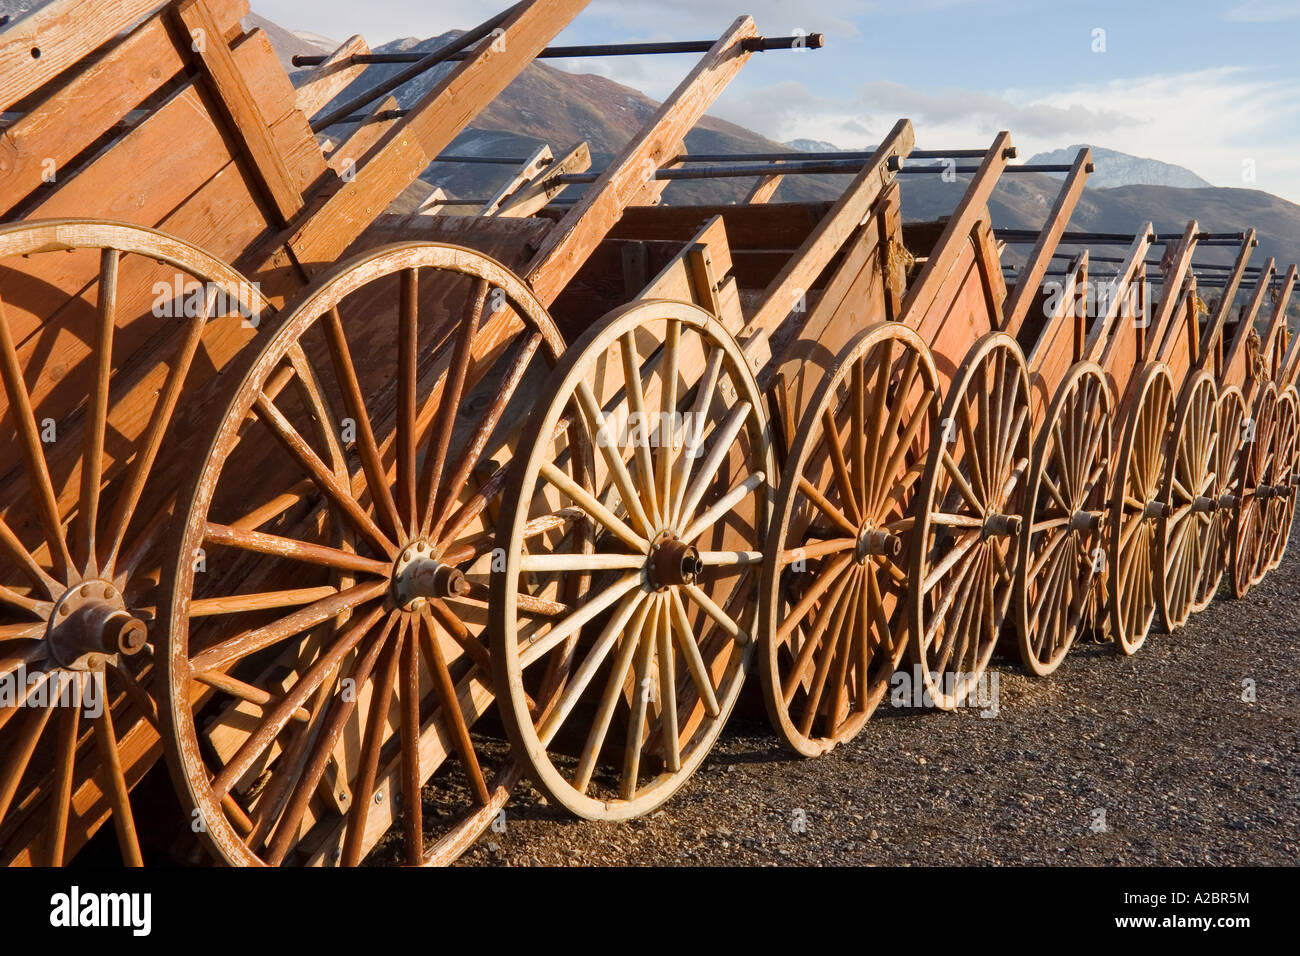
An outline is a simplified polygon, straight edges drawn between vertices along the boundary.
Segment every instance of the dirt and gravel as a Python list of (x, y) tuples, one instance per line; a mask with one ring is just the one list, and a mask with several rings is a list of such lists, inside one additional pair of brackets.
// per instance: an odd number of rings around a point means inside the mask
[(667, 805), (647, 818), (619, 825), (575, 821), (524, 783), (508, 807), (504, 832), (488, 832), (462, 859), (462, 865), (1071, 864), (1096, 865), (1275, 865), (1300, 863), (1300, 611), (1300, 548), (1294, 540), (1285, 561), (1241, 602), (1222, 597), (1174, 635), (1154, 633), (1134, 658), (1124, 658), (1107, 645), (1081, 644), (1052, 679), (1029, 679), (1012, 660), (996, 661), (997, 716), (982, 716), (978, 708), (947, 713), (883, 706), (855, 741), (818, 760), (803, 760), (781, 749), (752, 700), (731, 724), (703, 768)]

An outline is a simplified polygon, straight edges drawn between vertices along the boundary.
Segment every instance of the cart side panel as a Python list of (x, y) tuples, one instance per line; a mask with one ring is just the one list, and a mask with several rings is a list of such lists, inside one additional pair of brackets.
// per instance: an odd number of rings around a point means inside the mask
[[(104, 55), (80, 69), (61, 87), (35, 104), (0, 137), (0, 217), (9, 216), (33, 194), (43, 189), (52, 173), (61, 184), (75, 171), (74, 160), (132, 112), (186, 71), (189, 56), (167, 24), (164, 15), (158, 13), (109, 49)], [(242, 32), (238, 22), (248, 11), (247, 0), (212, 0), (212, 12), (226, 40), (235, 40)]]

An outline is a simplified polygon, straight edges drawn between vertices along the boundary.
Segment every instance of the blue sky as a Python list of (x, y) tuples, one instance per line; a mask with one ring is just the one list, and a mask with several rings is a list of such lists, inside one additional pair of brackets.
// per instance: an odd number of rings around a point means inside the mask
[[(594, 0), (558, 41), (573, 43), (716, 37), (741, 12), (753, 15), (761, 33), (824, 32), (829, 43), (823, 51), (756, 55), (719, 101), (713, 113), (777, 139), (815, 138), (849, 149), (870, 145), (904, 114), (916, 123), (919, 146), (943, 148), (984, 144), (1000, 129), (1009, 129), (1023, 156), (1081, 141), (1183, 165), (1216, 185), (1261, 188), (1300, 203), (1300, 0), (1094, 0), (1087, 4), (1013, 0), (808, 0)], [(253, 9), (289, 29), (312, 31), (339, 40), (360, 31), (373, 46), (401, 36), (426, 36), (479, 22), (503, 6), (506, 0), (451, 0), (436, 4), (369, 0), (362, 6), (343, 0), (252, 0)], [(602, 74), (662, 98), (691, 67), (692, 56), (550, 61), (565, 68)]]

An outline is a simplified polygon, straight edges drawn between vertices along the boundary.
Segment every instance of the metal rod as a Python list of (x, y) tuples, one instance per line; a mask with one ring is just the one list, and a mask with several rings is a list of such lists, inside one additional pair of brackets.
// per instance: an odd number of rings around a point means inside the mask
[[(1136, 237), (1132, 234), (1077, 231), (1068, 231), (1061, 234), (1060, 244), (1079, 244), (1094, 243), (1104, 245), (1130, 245)], [(1022, 243), (1031, 244), (1037, 242), (1041, 234), (1035, 230), (1003, 228), (996, 228), (992, 231), (996, 238), (1015, 244)], [(1156, 241), (1156, 235), (1152, 233), (1147, 236), (1149, 241)]]
[(424, 55), (410, 66), (372, 88), (362, 93), (321, 117), (311, 124), (312, 132), (318, 132), (385, 96), (411, 79), (450, 59), (456, 54), (476, 44), (489, 35), (511, 16), (521, 6), (517, 3), (435, 51)]
[[(714, 40), (558, 46), (544, 48), (538, 55), (538, 59), (702, 53), (708, 52), (718, 41)], [(741, 41), (742, 49), (747, 52), (761, 52), (792, 49), (819, 49), (825, 46), (824, 34), (819, 33), (783, 37), (751, 37)], [(361, 65), (417, 63), (427, 54), (418, 53), (355, 54), (347, 59), (349, 64)], [(299, 55), (292, 58), (293, 66), (300, 67), (318, 65), (326, 60), (327, 56), (313, 55)], [(448, 60), (464, 60), (469, 53), (457, 51), (444, 58)]]
[[(933, 165), (916, 167), (904, 165), (896, 170), (902, 174), (938, 174), (950, 172), (960, 174), (973, 174), (979, 171), (979, 166), (959, 166)], [(1068, 173), (1073, 169), (1073, 165), (1061, 164), (1027, 164), (1018, 166), (1008, 165), (1003, 168), (1003, 173)]]

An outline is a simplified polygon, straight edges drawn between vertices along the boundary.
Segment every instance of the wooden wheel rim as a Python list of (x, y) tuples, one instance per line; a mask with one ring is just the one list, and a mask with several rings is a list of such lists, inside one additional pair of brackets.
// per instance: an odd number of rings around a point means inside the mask
[[(903, 593), (913, 521), (911, 499), (937, 419), (938, 377), (928, 349), (914, 330), (897, 323), (880, 323), (862, 331), (845, 347), (809, 402), (783, 473), (764, 563), (762, 640), (759, 655), (765, 702), (775, 729), (791, 748), (806, 756), (816, 756), (855, 736), (881, 701), (906, 649), (907, 605)], [(791, 604), (782, 581), (787, 553), (808, 555), (810, 546), (822, 561), (802, 595), (859, 594), (854, 617), (830, 613), (836, 598), (809, 607), (800, 619), (781, 617)], [(833, 704), (835, 717), (820, 716), (809, 692), (819, 676), (841, 672), (831, 661), (843, 654), (851, 633), (860, 642), (852, 675), (844, 667), (843, 702)], [(797, 722), (793, 712), (798, 683), (786, 693), (797, 663), (805, 657), (788, 644), (802, 618), (807, 630), (821, 628), (820, 649), (807, 654), (804, 709)], [(857, 420), (867, 441), (841, 448), (837, 437), (838, 458), (846, 462), (843, 473), (819, 454), (820, 469), (807, 478), (816, 451), (826, 448), (827, 422), (835, 426), (838, 414), (853, 435)], [(794, 544), (789, 538), (797, 512), (811, 512), (813, 505), (840, 532), (826, 531), (826, 543)], [(815, 484), (824, 504), (800, 488), (805, 481)], [(815, 483), (829, 467), (834, 478), (821, 491)], [(854, 470), (861, 468), (868, 486), (863, 491)], [(892, 475), (902, 474), (907, 485), (885, 476), (893, 464)], [(881, 447), (874, 436), (889, 435), (892, 441)], [(825, 732), (811, 733), (814, 715)], [(876, 656), (872, 657), (869, 633), (875, 635)], [(842, 539), (837, 550), (824, 550), (837, 538)], [(841, 592), (836, 582), (852, 577)], [(900, 541), (877, 537), (882, 532)], [(825, 508), (839, 508), (834, 517)]]
[(1211, 603), (1229, 566), (1230, 544), (1240, 506), (1241, 461), (1243, 448), (1241, 439), (1246, 407), (1239, 387), (1231, 386), (1221, 393), (1217, 404), (1218, 438), (1215, 448), (1214, 481), (1212, 495), (1221, 505), (1211, 515), (1211, 524), (1204, 542), (1204, 572), (1198, 584), (1192, 610), (1201, 611)]
[[(1095, 620), (1103, 601), (1104, 576), (1101, 572), (1101, 525), (1108, 493), (1111, 450), (1111, 402), (1109, 388), (1100, 367), (1088, 361), (1072, 367), (1053, 400), (1035, 448), (1026, 495), (1025, 534), (1020, 535), (1016, 579), (1017, 635), (1023, 665), (1034, 674), (1044, 677), (1057, 669), (1082, 629)], [(1057, 601), (1053, 588), (1065, 596)]]
[(1186, 385), (1175, 422), (1160, 499), (1169, 505), (1169, 514), (1159, 517), (1157, 532), (1157, 600), (1166, 629), (1171, 632), (1184, 624), (1192, 611), (1206, 568), (1206, 551), (1213, 528), (1212, 508), (1217, 510), (1215, 499), (1217, 445), (1219, 440), (1217, 391), (1213, 377), (1207, 372), (1201, 372)]
[[(749, 531), (746, 551), (699, 553), (702, 564), (731, 553), (746, 557), (745, 564), (758, 565), (769, 517), (774, 464), (758, 387), (737, 342), (714, 317), (694, 306), (676, 302), (644, 300), (616, 310), (595, 324), (568, 350), (548, 381), (529, 425), (534, 437), (520, 449), (513, 462), (501, 527), (507, 530), (504, 569), (493, 573), (492, 584), (491, 643), (499, 710), (518, 758), (547, 798), (586, 819), (622, 820), (648, 813), (678, 790), (703, 761), (735, 704), (752, 653), (757, 613), (756, 576), (750, 585), (743, 616), (725, 599), (718, 610), (730, 623), (733, 633), (719, 626), (710, 633), (722, 640), (718, 651), (710, 655), (714, 666), (674, 665), (670, 673), (692, 672), (690, 679), (665, 681), (678, 689), (672, 714), (680, 713), (677, 698), (686, 686), (694, 703), (680, 729), (691, 734), (683, 754), (678, 733), (677, 768), (661, 771), (647, 786), (638, 786), (641, 754), (651, 739), (644, 734), (648, 693), (633, 694), (630, 701), (624, 697), (627, 674), (646, 674), (633, 684), (649, 689), (652, 643), (642, 631), (652, 613), (649, 601), (651, 564), (642, 548), (648, 537), (624, 546), (633, 549), (625, 556), (612, 556), (625, 569), (616, 584), (599, 592), (603, 596), (570, 615), (569, 622), (546, 633), (535, 632), (537, 651), (531, 651), (531, 642), (520, 643), (523, 630), (518, 612), (524, 561), (523, 543), (535, 492), (540, 488), (543, 462), (554, 468), (548, 454), (549, 436), (556, 435), (562, 416), (575, 405), (595, 361), (609, 349), (633, 349), (636, 335), (652, 335), (655, 343), (664, 343), (674, 326), (682, 336), (691, 331), (710, 346), (721, 375), (725, 371), (734, 390), (735, 413), (729, 416), (734, 428), (721, 451), (735, 451), (737, 436), (744, 436), (761, 469), (749, 472), (745, 484), (750, 489), (741, 503), (753, 499), (757, 527)], [(573, 682), (537, 703), (544, 726), (535, 724), (524, 682), (525, 668), (532, 668), (549, 655), (552, 666), (572, 621), (583, 623), (619, 602), (589, 654), (575, 670), (571, 659), (563, 663), (564, 680)], [(600, 706), (585, 739), (583, 759), (572, 776), (559, 766), (549, 748), (552, 737), (594, 687), (596, 670), (610, 658), (623, 676), (603, 683)], [(626, 734), (618, 797), (604, 799), (586, 794), (615, 709), (637, 710), (629, 725), (640, 722), (638, 734)], [(703, 507), (703, 500), (685, 501), (698, 499), (696, 482), (670, 465), (667, 483), (659, 467), (668, 459), (664, 455), (635, 469), (637, 475), (659, 475), (653, 488), (677, 488), (675, 512), (680, 519)], [(688, 588), (665, 585), (661, 619), (654, 624), (661, 640), (670, 640), (672, 627), (685, 613), (687, 599), (700, 606), (701, 589), (682, 598)], [(638, 519), (626, 518), (630, 526), (649, 520), (651, 497), (632, 485), (631, 469), (624, 468), (622, 480), (632, 493), (619, 500), (626, 506), (634, 499), (644, 514)], [(687, 620), (677, 629), (677, 645), (703, 647), (708, 641), (696, 640)], [(710, 475), (697, 486), (707, 489), (715, 459), (703, 448), (704, 461), (695, 468), (695, 475)], [(620, 447), (619, 437), (606, 434), (605, 445), (589, 439), (586, 448), (600, 448), (607, 462), (622, 455), (605, 455), (606, 447)], [(689, 379), (675, 403), (661, 393), (660, 400), (678, 409), (694, 383)], [(694, 688), (713, 697), (712, 715), (705, 714)], [(656, 353), (661, 360), (671, 352), (675, 364), (678, 349), (665, 346)], [(705, 692), (696, 675), (707, 670), (710, 690)], [(629, 632), (636, 634), (614, 653), (614, 643)], [(632, 386), (627, 400), (643, 401), (639, 389)], [(589, 524), (609, 526), (610, 518), (591, 518)], [(688, 545), (692, 535), (670, 523)], [(666, 739), (671, 721), (660, 720), (660, 728)], [(712, 507), (724, 506), (738, 484)], [(590, 418), (584, 422), (593, 433), (600, 434)], [(658, 661), (677, 659), (673, 651)], [(711, 386), (708, 395), (716, 397), (719, 391)], [(721, 675), (716, 674), (719, 660), (723, 665)], [(552, 555), (537, 555), (539, 563)], [(573, 415), (578, 421), (590, 412)], [(637, 671), (631, 670), (635, 653)], [(662, 322), (662, 335), (654, 330)], [(735, 593), (745, 596), (739, 584)]]
[[(164, 611), (169, 643), (163, 686), (167, 699), (165, 715), (169, 729), (167, 755), (177, 787), (206, 827), (201, 832), (206, 843), (220, 858), (237, 865), (264, 865), (268, 861), (246, 845), (232, 819), (244, 811), (232, 808), (212, 788), (223, 779), (212, 772), (202, 753), (190, 698), (194, 670), (189, 645), (195, 577), (193, 562), (187, 558), (210, 539), (207, 522), (227, 454), (233, 449), (255, 406), (259, 417), (270, 416), (270, 407), (262, 404), (276, 370), (285, 360), (292, 362), (305, 332), (331, 327), (340, 304), (352, 294), (365, 291), (372, 282), (395, 278), (401, 290), (398, 306), (399, 358), (395, 389), (398, 414), (411, 423), (419, 397), (419, 377), (414, 363), (418, 362), (419, 270), (433, 271), (473, 280), (477, 294), (475, 322), (445, 325), (447, 348), (454, 338), (456, 350), (448, 364), (435, 375), (422, 408), (428, 419), (428, 441), (440, 434), (438, 422), (454, 422), (464, 391), (464, 377), (458, 387), (447, 384), (454, 379), (453, 368), (463, 367), (467, 375), (481, 335), (494, 347), (520, 339), (509, 365), (519, 373), (500, 386), (502, 400), (515, 389), (535, 354), (551, 364), (563, 349), (563, 341), (543, 306), (535, 299), (528, 287), (504, 266), (476, 252), (456, 246), (417, 242), (396, 244), (372, 250), (339, 265), (318, 280), (288, 315), (238, 383), (209, 443), (205, 461), (220, 465), (218, 470), (201, 475), (189, 492), (186, 522), (165, 585)], [(396, 534), (397, 540), (382, 543), (381, 504), (376, 500), (375, 489), (388, 484), (387, 471), (374, 482), (368, 481), (364, 461), (359, 472), (349, 465), (350, 480), (354, 489), (362, 479), (371, 498), (371, 521), (381, 536), (381, 543), (369, 542), (370, 549), (380, 556), (346, 568), (348, 576), (371, 576), (369, 581), (339, 592), (339, 605), (327, 603), (334, 598), (323, 599), (303, 609), (326, 615), (322, 622), (341, 621), (346, 615), (358, 628), (334, 632), (340, 639), (331, 646), (331, 654), (349, 640), (356, 651), (353, 661), (356, 692), (352, 699), (357, 702), (367, 681), (380, 674), (377, 682), (393, 697), (400, 696), (399, 708), (401, 729), (413, 725), (411, 718), (419, 722), (418, 746), (421, 754), (417, 761), (408, 748), (418, 735), (394, 732), (392, 737), (402, 737), (401, 760), (384, 758), (384, 766), (379, 766), (379, 747), (383, 744), (381, 727), (369, 769), (363, 771), (376, 797), (372, 805), (381, 805), (380, 796), (419, 788), (414, 775), (423, 776), (424, 755), (431, 738), (451, 740), (434, 757), (458, 757), (474, 790), (471, 767), (477, 760), (463, 713), (448, 721), (434, 716), (456, 712), (442, 706), (427, 721), (420, 719), (420, 662), (422, 649), (440, 702), (454, 691), (462, 707), (475, 706), (480, 714), (492, 701), (485, 676), (488, 665), (485, 651), (480, 651), (481, 657), (469, 654), (476, 664), (452, 689), (447, 665), (436, 648), (441, 647), (434, 629), (434, 614), (444, 630), (450, 626), (438, 612), (439, 599), (413, 603), (410, 609), (397, 608), (399, 571), (413, 548), (405, 539), (427, 531), (432, 516), (437, 524), (430, 541), (442, 531), (447, 541), (437, 544), (438, 558), (446, 557), (446, 568), (458, 563), (451, 553), (460, 547), (451, 541), (461, 530), (454, 514), (448, 522), (446, 515), (456, 507), (459, 491), (468, 483), (449, 470), (453, 464), (446, 447), (437, 471), (421, 468), (418, 481), (416, 451), (422, 440), (418, 423), (401, 432), (395, 422), (393, 437), (398, 504), (387, 505), (397, 510), (385, 519), (387, 532)], [(454, 814), (443, 835), (425, 852), (421, 814), (402, 810), (408, 863), (440, 864), (451, 860), (466, 848), (499, 812), (519, 771), (507, 762), (490, 781), (479, 771), (477, 805), (463, 814)], [(311, 862), (355, 862), (371, 848), (362, 844), (370, 838), (366, 830), (372, 809), (347, 811), (311, 858)], [(322, 685), (330, 694), (317, 698), (317, 709), (310, 715), (317, 728), (342, 712), (342, 720), (357, 719), (362, 706), (356, 705), (354, 716), (349, 708), (331, 706), (341, 698), (332, 691), (332, 679)], [(359, 435), (371, 434), (368, 439), (357, 438), (358, 449), (375, 444), (375, 434), (371, 433), (366, 402), (361, 398), (361, 406), (347, 409), (365, 421), (366, 428), (357, 430)], [(284, 859), (294, 846), (296, 829), (278, 849), (272, 845), (272, 860)], [(280, 794), (277, 812), (295, 808), (295, 791)], [(475, 463), (475, 451), (465, 449), (455, 472)], [(271, 820), (264, 839), (268, 841), (279, 834), (276, 826), (284, 819), (278, 816)], [(501, 293), (491, 312), (484, 312), (488, 289)], [(482, 488), (500, 487), (505, 475), (502, 469), (500, 477), (482, 483)], [(192, 658), (197, 661), (214, 653), (213, 648), (205, 648)], [(296, 556), (272, 548), (258, 551), (262, 554)], [(441, 604), (448, 609), (454, 606), (453, 590)], [(472, 635), (462, 644), (468, 654), (476, 640)], [(355, 801), (351, 807), (372, 806), (369, 798)], [(298, 786), (302, 762), (288, 786)], [(319, 779), (315, 758), (320, 755), (312, 748), (313, 774)], [(342, 733), (332, 726), (317, 736), (323, 739), (327, 733)], [(405, 355), (411, 359), (410, 372), (404, 371)], [(362, 642), (373, 636), (369, 646), (362, 655)], [(351, 605), (340, 600), (350, 592)], [(368, 603), (372, 608), (364, 615), (360, 612)], [(423, 638), (432, 632), (434, 639), (426, 643)], [(455, 582), (455, 574), (440, 579)], [(396, 809), (386, 811), (396, 821)], [(435, 513), (434, 501), (444, 507)], [(353, 534), (359, 541), (365, 537), (361, 532)], [(311, 735), (304, 733), (298, 739), (306, 741)], [(338, 674), (338, 662), (329, 673)], [(410, 444), (400, 437), (409, 433)], [(354, 498), (360, 500), (360, 492), (352, 492)], [(456, 619), (459, 612), (446, 612)], [(436, 496), (426, 493), (436, 488)], [(374, 710), (368, 725), (374, 722)]]
[(1107, 577), (1112, 631), (1121, 650), (1127, 654), (1135, 653), (1146, 639), (1156, 612), (1155, 556), (1157, 527), (1152, 505), (1160, 505), (1160, 487), (1164, 477), (1165, 448), (1172, 411), (1173, 382), (1167, 367), (1159, 363), (1146, 369), (1125, 425), (1110, 510), (1107, 551)]
[(1259, 487), (1267, 482), (1272, 473), (1277, 423), (1277, 393), (1272, 383), (1266, 383), (1257, 399), (1249, 422), (1249, 439), (1242, 457), (1241, 501), (1234, 530), (1232, 546), (1232, 579), (1234, 595), (1240, 599), (1265, 575), (1268, 554), (1265, 540), (1267, 523), (1267, 503), (1261, 501), (1257, 493)]
[[(1018, 548), (1013, 539), (1021, 533), (1025, 479), (1029, 463), (1029, 383), (1023, 355), (1014, 339), (1001, 332), (985, 334), (968, 353), (940, 413), (939, 433), (930, 445), (925, 475), (916, 502), (916, 535), (909, 576), (909, 649), (931, 700), (939, 709), (952, 709), (966, 699), (984, 672), (993, 653), (1012, 598)], [(940, 625), (953, 636), (937, 654), (933, 653)], [(992, 422), (997, 445), (988, 440), (980, 421)], [(930, 634), (931, 601), (942, 611)], [(972, 461), (980, 466), (978, 480), (970, 468)], [(953, 537), (968, 543), (944, 546)], [(949, 527), (961, 528), (960, 533), (936, 530)], [(957, 479), (964, 464), (968, 474)]]
[[(147, 766), (144, 758), (154, 743), (156, 705), (147, 691), (150, 656), (136, 657), (153, 634), (151, 609), (140, 608), (141, 582), (151, 576), (165, 527), (166, 502), (156, 502), (157, 516), (142, 518), (144, 493), (158, 481), (160, 445), (171, 436), (199, 341), (212, 328), (271, 312), (254, 287), (231, 267), (196, 246), (156, 231), (124, 223), (83, 220), (53, 220), (0, 226), (0, 260), (98, 250), (99, 276), (65, 300), (54, 316), (65, 316), (95, 286), (95, 304), (85, 356), (87, 389), (84, 411), (58, 412), (60, 440), (47, 448), (37, 432), (53, 423), (40, 396), (29, 391), (10, 321), (0, 309), (0, 414), (16, 432), (21, 461), (10, 477), (26, 485), (35, 507), (19, 520), (17, 533), (5, 522), (16, 514), (0, 507), (0, 680), (25, 677), (25, 687), (0, 714), (0, 823), (16, 808), (0, 835), (0, 858), (13, 863), (30, 846), (35, 862), (60, 866), (85, 832), (69, 835), (71, 816), (89, 833), (111, 815), (125, 862), (143, 864), (128, 794)], [(204, 305), (171, 340), (159, 331), (172, 322), (173, 288), (192, 289), (186, 278), (199, 282)], [(141, 355), (145, 346), (133, 344), (122, 320), (147, 324), (157, 352), (148, 355), (145, 375), (128, 374), (122, 369)], [(168, 292), (144, 292), (155, 265), (175, 269)], [(80, 722), (92, 681), (101, 695), (98, 716), (87, 716), (90, 732)], [(34, 755), (46, 750), (55, 765), (48, 774), (28, 774)], [(60, 619), (83, 621), (82, 637), (68, 644)], [(80, 484), (71, 480), (72, 459), (58, 454), (61, 446), (79, 452)], [(51, 461), (69, 472), (60, 492), (50, 478)], [(154, 299), (152, 325), (134, 309)], [(2, 623), (10, 614), (26, 618), (24, 623)], [(143, 301), (122, 301), (121, 289)], [(20, 538), (43, 541), (29, 550)], [(82, 643), (93, 630), (94, 646)], [(120, 280), (124, 261), (130, 278)]]
[(1295, 473), (1296, 458), (1300, 445), (1297, 441), (1297, 407), (1294, 390), (1289, 386), (1278, 397), (1277, 436), (1273, 475), (1273, 483), (1282, 493), (1270, 502), (1270, 519), (1271, 557), (1268, 564), (1268, 571), (1279, 566), (1286, 551), (1294, 514), (1295, 491), (1293, 477)]

